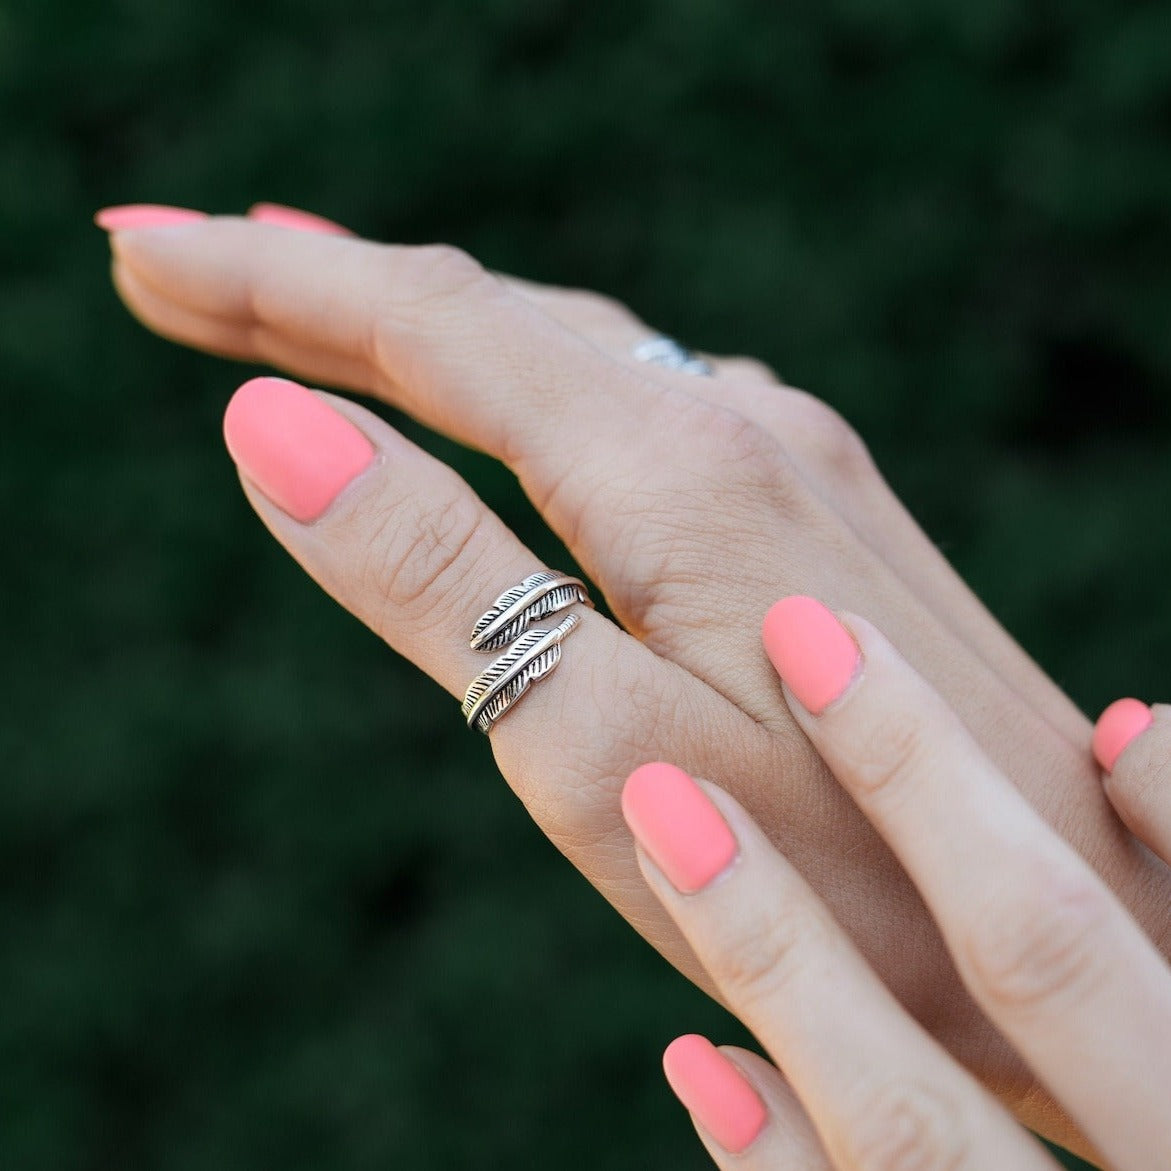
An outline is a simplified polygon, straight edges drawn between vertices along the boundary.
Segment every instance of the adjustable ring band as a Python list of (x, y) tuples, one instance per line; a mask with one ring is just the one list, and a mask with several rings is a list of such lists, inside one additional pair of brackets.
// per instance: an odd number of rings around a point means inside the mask
[(498, 658), (471, 683), (460, 708), (469, 725), (487, 734), (495, 724), (526, 692), (532, 683), (550, 674), (561, 660), (561, 641), (581, 623), (580, 615), (570, 614), (554, 629), (533, 628), (521, 635), (505, 654)]
[(664, 335), (656, 335), (637, 344), (633, 347), (632, 353), (635, 359), (698, 376), (712, 376), (715, 372), (709, 363), (671, 337)]

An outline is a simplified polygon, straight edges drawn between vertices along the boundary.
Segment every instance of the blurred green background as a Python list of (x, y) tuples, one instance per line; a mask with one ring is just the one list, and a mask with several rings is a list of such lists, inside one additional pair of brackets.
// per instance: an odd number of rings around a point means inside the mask
[[(0, 725), (0, 947), (0, 1167), (26, 1169), (700, 1168), (710, 1165), (658, 1073), (661, 1047), (681, 1030), (739, 1039), (730, 1022), (663, 964), (549, 847), (495, 773), (485, 741), (462, 730), (455, 704), (327, 599), (265, 534), (241, 495), (218, 433), (224, 402), (248, 370), (166, 344), (134, 324), (108, 287), (106, 239), (88, 221), (102, 204), (148, 200), (233, 212), (266, 198), (314, 209), (378, 239), (456, 242), (496, 269), (610, 292), (697, 347), (757, 354), (846, 413), (918, 517), (1009, 628), (1091, 715), (1120, 694), (1167, 698), (1171, 308), (1171, 12), (1167, 5), (938, 0), (738, 0), (442, 0), (438, 3), (0, 0), (0, 314), (2, 599), (7, 629)], [(538, 550), (557, 556), (506, 472), (425, 435)]]

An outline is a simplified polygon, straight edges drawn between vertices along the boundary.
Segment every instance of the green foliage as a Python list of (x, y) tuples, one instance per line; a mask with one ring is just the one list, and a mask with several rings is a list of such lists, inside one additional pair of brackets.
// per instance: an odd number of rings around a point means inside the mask
[[(88, 218), (101, 205), (150, 199), (230, 212), (263, 197), (314, 209), (376, 238), (455, 241), (500, 270), (608, 291), (699, 347), (758, 354), (841, 409), (860, 429), (911, 508), (1007, 625), (1090, 713), (1122, 693), (1163, 696), (1171, 639), (1166, 613), (1171, 273), (1171, 15), (1155, 4), (692, 0), (497, 0), (147, 3), (10, 0), (0, 5), (0, 357), (7, 423), (0, 433), (0, 516), (8, 546), (0, 590), (9, 629), (1, 724), (0, 859), (5, 956), (0, 968), (0, 1164), (11, 1169), (202, 1168), (698, 1167), (708, 1164), (656, 1071), (662, 1045), (693, 1027), (735, 1040), (730, 1022), (657, 959), (554, 853), (495, 776), (486, 744), (461, 732), (454, 704), (323, 597), (265, 535), (240, 496), (216, 432), (227, 396), (246, 371), (151, 338), (127, 317), (108, 286), (105, 242)], [(554, 553), (506, 472), (426, 436), (535, 547)]]

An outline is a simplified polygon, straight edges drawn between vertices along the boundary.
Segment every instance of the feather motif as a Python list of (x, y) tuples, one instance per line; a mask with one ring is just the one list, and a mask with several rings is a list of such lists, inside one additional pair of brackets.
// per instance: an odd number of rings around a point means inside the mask
[(581, 622), (577, 615), (570, 615), (553, 630), (539, 628), (530, 630), (521, 636), (510, 649), (480, 674), (467, 691), (461, 709), (469, 724), (475, 724), (487, 732), (496, 721), (533, 683), (554, 670), (561, 658), (561, 640)]
[(547, 569), (532, 575), (516, 586), (499, 596), (488, 611), (476, 622), (469, 645), (471, 649), (491, 652), (510, 645), (533, 623), (576, 603), (591, 604), (583, 585), (577, 580)]

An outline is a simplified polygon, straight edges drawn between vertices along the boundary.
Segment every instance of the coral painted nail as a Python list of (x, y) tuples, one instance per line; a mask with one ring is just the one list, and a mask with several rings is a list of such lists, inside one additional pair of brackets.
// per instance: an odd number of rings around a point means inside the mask
[(687, 1109), (725, 1150), (733, 1154), (741, 1153), (756, 1139), (767, 1121), (767, 1111), (761, 1099), (740, 1070), (703, 1036), (686, 1034), (672, 1042), (663, 1053), (664, 1072), (673, 1091)]
[(263, 376), (246, 382), (235, 392), (224, 414), (224, 435), (230, 454), (242, 471), (272, 501), (299, 522), (306, 523), (322, 515), (341, 491), (371, 463), (375, 451), (367, 436), (320, 397), (295, 382)]
[(680, 893), (693, 893), (701, 889), (727, 868), (738, 852), (736, 840), (720, 813), (700, 787), (683, 771), (670, 764), (658, 762), (641, 766), (630, 775), (622, 792), (621, 802), (623, 815), (635, 838)]
[(280, 204), (261, 202), (252, 206), (247, 214), (250, 219), (295, 231), (322, 234), (350, 236), (351, 232), (340, 224), (315, 214)]
[(1125, 748), (1139, 735), (1153, 724), (1153, 714), (1149, 706), (1134, 698), (1122, 698), (1107, 707), (1096, 723), (1092, 739), (1093, 754), (1104, 771), (1111, 772)]
[(762, 634), (765, 649), (777, 672), (802, 705), (816, 716), (844, 693), (857, 671), (861, 658), (859, 648), (852, 637), (830, 610), (814, 598), (797, 595), (781, 599), (770, 608), (764, 620)]
[(109, 207), (99, 210), (94, 217), (95, 224), (108, 232), (180, 226), (208, 219), (207, 213), (195, 210), (154, 204), (133, 204)]

